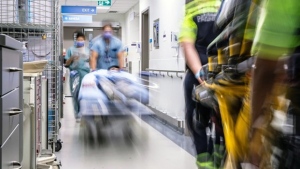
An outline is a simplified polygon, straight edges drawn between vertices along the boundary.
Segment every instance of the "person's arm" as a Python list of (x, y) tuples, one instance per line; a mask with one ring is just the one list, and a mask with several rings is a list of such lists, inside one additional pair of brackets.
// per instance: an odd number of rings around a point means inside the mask
[(91, 50), (90, 54), (91, 52), (91, 55), (89, 61), (90, 65), (90, 69), (92, 70), (96, 70), (97, 68), (97, 62), (99, 53), (98, 52), (99, 47), (98, 43), (96, 43), (92, 46)]
[[(187, 15), (186, 15), (184, 19), (179, 37), (179, 42), (180, 40), (183, 49), (186, 62), (186, 63), (191, 70), (195, 75), (199, 73), (202, 68), (202, 66), (199, 55), (195, 47), (195, 43), (197, 35), (197, 26), (192, 19), (192, 17)], [(200, 77), (196, 80), (198, 80), (200, 84), (204, 82), (203, 81)]]
[(78, 59), (78, 56), (72, 56), (71, 58), (67, 60), (65, 65), (68, 66), (70, 66), (73, 62), (74, 60)]
[(276, 69), (278, 69), (278, 62), (280, 57), (286, 54), (290, 54), (293, 50), (291, 50), (299, 45), (299, 36), (294, 35), (298, 29), (300, 21), (299, 9), (300, 7), (299, 2), (295, 0), (284, 3), (280, 0), (273, 0), (265, 2), (262, 10), (264, 10), (259, 17), (259, 20), (253, 46), (253, 52), (256, 57), (255, 67), (253, 70), (251, 88), (251, 126), (252, 131), (251, 133), (249, 161), (259, 167), (261, 159), (261, 146), (262, 142), (260, 130), (256, 130), (265, 126), (268, 119), (264, 119), (266, 111), (265, 110), (270, 107), (270, 95), (271, 95), (275, 85), (277, 76)]
[(98, 52), (97, 52), (93, 50), (91, 51), (90, 64), (90, 69), (92, 70), (96, 70), (97, 68), (97, 62), (98, 56)]
[(122, 51), (117, 54), (118, 58), (119, 64), (120, 69), (124, 68), (124, 52)]
[[(253, 52), (257, 57), (253, 73), (251, 89), (251, 104), (252, 122), (254, 126), (258, 126), (254, 123), (263, 112), (263, 106), (267, 101), (267, 97), (271, 93), (276, 79), (276, 75), (275, 71), (278, 67), (277, 63), (279, 58), (286, 54), (290, 54), (295, 47), (299, 46), (299, 35), (297, 36), (294, 34), (297, 32), (300, 20), (300, 15), (298, 11), (300, 6), (298, 1), (294, 0), (288, 3), (283, 3), (279, 0), (275, 0), (264, 3), (263, 9), (264, 11), (259, 18), (257, 30), (255, 36), (253, 48)], [(286, 20), (287, 17), (290, 20)], [(280, 6), (280, 9), (277, 7)]]
[[(183, 42), (181, 43), (183, 48), (185, 57), (186, 63), (193, 73), (196, 74), (202, 69), (202, 65), (200, 60), (199, 57), (197, 50), (195, 48), (195, 44), (192, 42)], [(200, 77), (196, 80), (198, 80), (200, 84), (203, 83), (202, 79)]]
[(120, 69), (123, 69), (125, 65), (124, 64), (124, 50), (122, 45), (120, 41), (120, 44), (118, 48), (118, 54), (117, 52), (118, 61)]
[(69, 48), (65, 57), (66, 62), (65, 65), (65, 66), (69, 67), (73, 62), (76, 58), (76, 56), (71, 56), (72, 54), (71, 50), (72, 51), (71, 47), (70, 50)]

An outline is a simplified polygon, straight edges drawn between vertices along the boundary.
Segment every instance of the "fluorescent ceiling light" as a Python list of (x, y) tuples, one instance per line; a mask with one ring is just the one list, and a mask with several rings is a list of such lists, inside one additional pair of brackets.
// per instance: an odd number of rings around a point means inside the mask
[(84, 28), (84, 31), (91, 32), (94, 30), (89, 28)]
[(97, 9), (110, 9), (110, 6), (97, 6)]

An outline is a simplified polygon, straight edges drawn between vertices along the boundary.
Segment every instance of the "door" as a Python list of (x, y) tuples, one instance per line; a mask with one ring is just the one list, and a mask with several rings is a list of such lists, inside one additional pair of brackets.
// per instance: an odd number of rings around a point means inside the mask
[(141, 36), (142, 40), (141, 51), (141, 71), (145, 71), (148, 67), (149, 69), (149, 9), (148, 9), (142, 13), (142, 32)]
[[(146, 71), (147, 68), (149, 68), (149, 9), (145, 10), (147, 11), (142, 12), (142, 23), (141, 40), (141, 66), (140, 66), (141, 71)], [(143, 79), (144, 85), (148, 86), (149, 84), (149, 77), (147, 76), (142, 76), (141, 78)], [(146, 103), (147, 105), (149, 102), (149, 98), (148, 96)], [(150, 92), (148, 88), (147, 90)]]

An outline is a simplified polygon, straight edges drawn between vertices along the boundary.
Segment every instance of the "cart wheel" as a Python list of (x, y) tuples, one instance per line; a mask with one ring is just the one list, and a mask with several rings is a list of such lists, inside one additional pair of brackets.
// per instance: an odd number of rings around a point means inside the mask
[(59, 128), (60, 130), (62, 125), (60, 121), (58, 124), (59, 126)]
[(58, 140), (55, 144), (55, 151), (58, 152), (62, 149), (62, 144), (61, 140)]

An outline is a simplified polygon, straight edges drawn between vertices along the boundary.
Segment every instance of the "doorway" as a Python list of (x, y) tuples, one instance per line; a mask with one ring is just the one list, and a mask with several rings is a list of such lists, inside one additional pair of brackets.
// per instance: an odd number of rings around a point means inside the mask
[(141, 40), (141, 71), (146, 71), (147, 68), (149, 68), (149, 9), (148, 9), (143, 12), (142, 13), (142, 23)]
[[(141, 66), (140, 66), (141, 71), (146, 71), (147, 68), (149, 68), (149, 8), (142, 12), (142, 18), (141, 25), (142, 23), (141, 38), (141, 62), (140, 60)], [(144, 85), (149, 86), (149, 76), (142, 76), (141, 78), (143, 79)], [(149, 96), (146, 101), (145, 99), (145, 103), (148, 104), (149, 102)], [(148, 88), (146, 89), (150, 92)]]
[[(87, 44), (88, 42), (88, 47), (91, 48), (93, 44), (92, 42), (94, 39), (95, 38), (101, 36), (103, 32), (103, 28), (101, 27), (99, 28), (84, 28), (82, 29), (84, 34), (85, 34), (86, 40)], [(113, 27), (113, 35), (117, 37), (118, 39), (122, 40), (122, 28), (120, 27)]]
[[(83, 28), (83, 31), (86, 37), (86, 38), (90, 36), (94, 37), (92, 38), (99, 36), (100, 34), (101, 36), (103, 32), (103, 28), (101, 27), (97, 27), (99, 28)], [(113, 35), (117, 37), (118, 39), (122, 40), (122, 28), (120, 27), (113, 27)]]
[[(92, 39), (96, 37), (97, 36), (101, 35), (103, 31), (102, 32), (102, 27), (96, 27), (98, 28), (92, 27), (81, 27), (77, 26), (79, 27), (64, 27), (63, 30), (63, 48), (68, 49), (69, 47), (74, 45), (74, 32), (76, 31), (80, 31), (84, 33), (86, 38), (86, 44), (87, 44), (91, 43), (89, 42), (90, 38)], [(114, 35), (115, 36), (121, 40), (122, 40), (122, 27), (113, 27)], [(89, 45), (88, 46), (89, 48)]]

